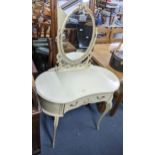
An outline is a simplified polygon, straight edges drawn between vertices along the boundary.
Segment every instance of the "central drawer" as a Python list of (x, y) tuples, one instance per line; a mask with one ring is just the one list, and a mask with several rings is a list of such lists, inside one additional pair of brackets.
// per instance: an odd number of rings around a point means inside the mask
[(76, 101), (72, 103), (65, 104), (64, 113), (73, 109), (75, 109), (85, 104), (82, 103), (84, 102), (81, 102), (77, 100), (78, 101)]

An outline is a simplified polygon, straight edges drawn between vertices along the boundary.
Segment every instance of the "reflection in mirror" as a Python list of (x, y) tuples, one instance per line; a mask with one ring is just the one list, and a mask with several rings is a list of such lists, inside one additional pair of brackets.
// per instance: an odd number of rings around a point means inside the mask
[(87, 11), (84, 8), (75, 12), (69, 17), (65, 26), (64, 31), (62, 36), (63, 48), (66, 55), (69, 59), (74, 60), (81, 58), (86, 52), (87, 48), (88, 48), (92, 37), (93, 31), (93, 25), (91, 16), (89, 15)]

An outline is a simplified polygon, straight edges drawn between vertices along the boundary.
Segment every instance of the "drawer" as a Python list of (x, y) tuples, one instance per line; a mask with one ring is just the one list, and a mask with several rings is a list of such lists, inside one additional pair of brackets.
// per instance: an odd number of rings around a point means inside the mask
[(97, 94), (99, 95), (94, 95), (82, 98), (78, 100), (76, 100), (76, 101), (71, 103), (65, 104), (64, 113), (73, 109), (75, 109), (81, 106), (86, 105), (90, 103), (95, 103), (103, 101), (108, 101), (112, 96), (112, 94)]
[(107, 101), (111, 98), (112, 94), (107, 94), (103, 95), (100, 95), (96, 96), (97, 100), (100, 101)]
[(112, 94), (97, 94), (99, 95), (94, 95), (89, 98), (89, 103), (95, 103), (105, 101), (105, 102), (109, 100), (112, 96)]
[(66, 104), (65, 103), (65, 107), (64, 112), (66, 112), (70, 110), (75, 109), (83, 105), (83, 102), (79, 102), (78, 100), (72, 103)]

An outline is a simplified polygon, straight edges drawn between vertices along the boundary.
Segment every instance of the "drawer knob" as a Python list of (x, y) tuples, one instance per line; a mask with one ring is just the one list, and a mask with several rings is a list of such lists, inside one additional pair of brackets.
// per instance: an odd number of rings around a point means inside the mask
[(97, 96), (97, 99), (101, 99), (105, 98), (105, 96)]
[(78, 103), (79, 102), (75, 102), (75, 103), (69, 105), (72, 107), (76, 106)]

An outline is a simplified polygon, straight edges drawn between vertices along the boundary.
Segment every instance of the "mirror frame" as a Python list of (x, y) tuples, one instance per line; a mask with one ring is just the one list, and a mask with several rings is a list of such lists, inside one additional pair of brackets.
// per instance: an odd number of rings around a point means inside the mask
[[(57, 44), (58, 48), (59, 52), (58, 50), (58, 55), (57, 59), (58, 63), (60, 63), (62, 59), (63, 61), (64, 62), (68, 64), (73, 65), (81, 64), (81, 62), (86, 61), (87, 61), (88, 58), (89, 60), (89, 56), (91, 53), (95, 43), (97, 35), (97, 31), (95, 23), (95, 19), (94, 18), (93, 13), (86, 5), (82, 4), (81, 4), (77, 6), (71, 13), (66, 16), (64, 21), (62, 25), (62, 27), (61, 25), (58, 31)], [(93, 29), (92, 36), (91, 40), (88, 47), (85, 52), (85, 53), (82, 57), (75, 60), (72, 60), (67, 57), (64, 51), (62, 37), (64, 36), (62, 36), (67, 22), (69, 17), (74, 13), (79, 10), (81, 9), (85, 9), (88, 14), (90, 15), (92, 22)]]

